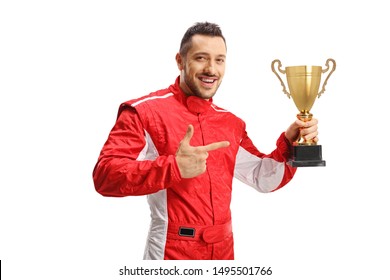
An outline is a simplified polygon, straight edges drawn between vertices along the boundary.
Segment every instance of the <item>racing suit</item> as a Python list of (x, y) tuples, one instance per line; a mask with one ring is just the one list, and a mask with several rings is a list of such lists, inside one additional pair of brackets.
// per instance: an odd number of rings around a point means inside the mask
[[(146, 195), (151, 211), (151, 223), (144, 255), (144, 259), (234, 259), (230, 206), (232, 189), (232, 181), (234, 177), (261, 192), (270, 192), (280, 188), (290, 181), (297, 169), (286, 165), (290, 150), (289, 142), (282, 133), (277, 141), (275, 150), (267, 155), (258, 151), (246, 133), (244, 122), (233, 114), (213, 104), (212, 99), (208, 101), (194, 96), (187, 97), (180, 88), (178, 76), (175, 83), (168, 88), (154, 92), (146, 96), (123, 103), (119, 109), (117, 120), (104, 145), (93, 172), (93, 177), (96, 189), (101, 195), (119, 197), (141, 195)], [(194, 134), (191, 140), (191, 146), (199, 146), (226, 140), (230, 142), (230, 146), (209, 152), (206, 172), (194, 178), (186, 179), (181, 177), (175, 158), (176, 151), (187, 130), (189, 123), (194, 126)]]

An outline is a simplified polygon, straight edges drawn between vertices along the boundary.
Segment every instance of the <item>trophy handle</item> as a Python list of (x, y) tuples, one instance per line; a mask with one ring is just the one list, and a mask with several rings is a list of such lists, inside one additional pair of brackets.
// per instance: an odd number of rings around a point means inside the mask
[(277, 72), (276, 73), (275, 67), (275, 63), (278, 63), (278, 69), (281, 74), (286, 74), (286, 71), (281, 69), (282, 64), (281, 64), (280, 60), (277, 59), (273, 61), (272, 60), (271, 67), (272, 70), (279, 80), (280, 81), (283, 88), (283, 91), (287, 96), (289, 99), (291, 95), (290, 94), (286, 89), (286, 87), (283, 81)]
[(334, 59), (329, 58), (326, 62), (326, 66), (327, 68), (323, 70), (322, 71), (323, 74), (327, 72), (330, 68), (329, 67), (329, 62), (332, 62), (333, 66), (331, 71), (329, 73), (324, 81), (321, 91), (318, 94), (318, 99), (325, 91), (325, 87), (329, 78), (334, 71), (335, 71), (336, 67), (336, 63)]

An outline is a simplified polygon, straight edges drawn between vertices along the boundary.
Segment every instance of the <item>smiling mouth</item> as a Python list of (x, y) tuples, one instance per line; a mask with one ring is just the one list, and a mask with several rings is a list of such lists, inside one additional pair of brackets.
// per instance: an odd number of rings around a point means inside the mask
[(216, 78), (204, 77), (200, 77), (199, 80), (203, 83), (207, 85), (213, 85), (217, 80)]

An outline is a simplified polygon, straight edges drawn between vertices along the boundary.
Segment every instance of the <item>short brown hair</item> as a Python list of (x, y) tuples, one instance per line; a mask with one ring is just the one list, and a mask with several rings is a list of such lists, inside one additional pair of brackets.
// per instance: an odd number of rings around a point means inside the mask
[(206, 22), (198, 22), (189, 28), (188, 28), (181, 41), (179, 53), (181, 54), (179, 55), (185, 56), (190, 48), (192, 44), (192, 40), (191, 40), (193, 36), (198, 34), (201, 35), (205, 35), (213, 37), (221, 37), (224, 41), (226, 46), (226, 41), (219, 26), (217, 24)]

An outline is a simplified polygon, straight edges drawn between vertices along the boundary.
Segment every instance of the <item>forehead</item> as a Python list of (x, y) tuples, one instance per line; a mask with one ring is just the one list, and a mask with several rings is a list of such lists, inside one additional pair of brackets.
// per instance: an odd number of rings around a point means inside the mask
[(192, 37), (192, 42), (190, 50), (189, 48), (189, 53), (193, 53), (202, 52), (214, 55), (222, 55), (226, 56), (226, 46), (224, 41), (223, 38), (217, 36), (213, 36), (201, 35), (197, 34)]

